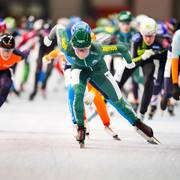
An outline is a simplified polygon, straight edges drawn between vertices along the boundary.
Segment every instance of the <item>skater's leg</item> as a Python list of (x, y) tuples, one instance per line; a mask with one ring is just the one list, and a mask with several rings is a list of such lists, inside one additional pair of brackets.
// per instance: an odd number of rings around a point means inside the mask
[(140, 109), (140, 113), (144, 116), (144, 115), (147, 111), (148, 106), (149, 106), (153, 91), (154, 82), (152, 81), (154, 80), (153, 77), (154, 72), (155, 68), (155, 67), (154, 63), (150, 62), (149, 63), (145, 63), (142, 68), (143, 68), (144, 80), (144, 89), (142, 98), (141, 103)]
[(47, 82), (52, 73), (53, 67), (53, 62), (52, 60), (50, 64), (48, 64), (46, 74), (45, 79), (42, 84), (42, 89), (45, 90), (47, 85)]
[(102, 122), (104, 125), (105, 131), (116, 140), (120, 140), (120, 138), (119, 138), (117, 133), (114, 132), (110, 125), (110, 120), (107, 110), (106, 104), (104, 100), (104, 98), (98, 90), (97, 90), (89, 84), (88, 85), (88, 89), (89, 91), (93, 91), (95, 95), (94, 98), (94, 103), (96, 107), (96, 111), (100, 117)]
[(74, 90), (71, 84), (68, 86), (68, 102), (69, 108), (71, 115), (71, 119), (74, 125), (75, 123), (76, 125), (76, 121), (73, 109), (74, 95)]
[(126, 83), (129, 78), (133, 73), (137, 67), (136, 67), (132, 69), (129, 69), (125, 68), (120, 78), (118, 78), (114, 77), (117, 79), (115, 79), (117, 82), (120, 89), (123, 88), (124, 84)]
[(40, 74), (42, 67), (42, 58), (40, 57), (43, 57), (39, 55), (39, 59), (38, 57), (36, 64), (37, 62), (36, 68), (35, 77), (33, 91), (30, 95), (29, 98), (29, 100), (33, 100), (35, 96), (37, 93), (38, 87), (38, 83)]
[(29, 62), (25, 61), (25, 63), (23, 69), (23, 75), (21, 83), (21, 90), (23, 90), (23, 85), (27, 82), (30, 70), (29, 67)]
[[(145, 124), (139, 120), (136, 114), (133, 110), (131, 106), (122, 96), (117, 84), (112, 76), (110, 72), (106, 72), (106, 73), (102, 75), (102, 74), (97, 75), (93, 78), (95, 82), (109, 98), (109, 100), (123, 117), (127, 120), (134, 126), (135, 126), (136, 130), (138, 130), (137, 132), (144, 137), (147, 141), (151, 143), (155, 143), (154, 136), (153, 138), (153, 133), (152, 129)], [(97, 77), (99, 78), (94, 78)]]
[(110, 99), (109, 102), (117, 109), (119, 113), (125, 117), (132, 125), (135, 125), (138, 119), (130, 104), (123, 98), (119, 88), (116, 82), (110, 72), (109, 71), (104, 74), (100, 74), (93, 78), (95, 82), (101, 89), (109, 98)]
[(101, 94), (94, 88), (89, 84), (88, 85), (88, 90), (91, 91), (92, 89), (92, 87), (95, 95), (94, 98), (94, 103), (96, 107), (96, 111), (97, 111), (102, 121), (105, 126), (109, 126), (110, 124), (110, 120), (107, 112), (106, 105)]
[(161, 102), (160, 105), (162, 111), (163, 109), (163, 112), (166, 108), (169, 100), (172, 96), (172, 81), (170, 77), (165, 77), (164, 80), (164, 92), (161, 98)]
[(5, 74), (1, 74), (0, 77), (0, 108), (6, 100), (8, 95), (10, 91), (11, 85), (12, 87), (12, 82), (10, 72), (6, 72)]
[[(139, 89), (139, 85), (134, 79), (133, 77), (132, 79), (132, 93), (133, 98), (131, 102), (130, 102), (135, 112), (137, 112), (139, 104), (139, 97), (138, 93)], [(128, 94), (128, 96), (131, 95), (131, 94)]]
[(77, 120), (78, 127), (84, 127), (84, 102), (83, 102), (85, 90), (86, 88), (88, 76), (88, 72), (78, 69), (73, 69), (71, 73), (72, 79), (72, 83), (74, 91), (74, 95), (73, 109), (76, 121)]

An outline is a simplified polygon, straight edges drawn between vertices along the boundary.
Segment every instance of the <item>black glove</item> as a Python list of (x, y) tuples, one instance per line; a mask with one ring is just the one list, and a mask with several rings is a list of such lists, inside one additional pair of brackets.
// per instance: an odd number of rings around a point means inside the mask
[(173, 98), (177, 100), (180, 100), (180, 89), (178, 85), (179, 84), (174, 84), (173, 86), (172, 95), (173, 93)]

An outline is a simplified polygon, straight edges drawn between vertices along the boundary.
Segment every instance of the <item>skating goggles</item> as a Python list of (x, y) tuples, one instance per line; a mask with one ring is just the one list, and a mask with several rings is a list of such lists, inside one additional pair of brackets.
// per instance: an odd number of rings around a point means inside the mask
[(120, 24), (125, 25), (130, 25), (132, 23), (130, 22), (119, 22)]
[(147, 37), (151, 38), (155, 36), (157, 34), (152, 34), (150, 35), (144, 35), (142, 36)]
[(10, 49), (5, 48), (1, 47), (0, 47), (3, 51), (9, 53), (9, 52), (13, 52), (14, 48)]
[(91, 46), (87, 46), (89, 47), (81, 48), (77, 48), (73, 47), (73, 49), (77, 52), (85, 52), (89, 50)]

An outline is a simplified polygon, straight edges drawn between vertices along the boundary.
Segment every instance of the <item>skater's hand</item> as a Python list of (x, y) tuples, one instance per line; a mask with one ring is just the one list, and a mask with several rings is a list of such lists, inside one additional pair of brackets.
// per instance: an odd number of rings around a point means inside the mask
[(172, 95), (173, 93), (173, 98), (177, 100), (180, 100), (180, 89), (178, 85), (179, 84), (174, 84), (173, 86)]
[(93, 102), (95, 95), (94, 93), (90, 91), (91, 92), (88, 92), (84, 99), (84, 103), (87, 105), (91, 105)]
[(44, 45), (48, 47), (52, 44), (52, 40), (49, 39), (48, 36), (45, 36), (44, 39)]
[(155, 55), (155, 52), (151, 49), (147, 49), (149, 50), (145, 50), (142, 56), (142, 60), (146, 60), (150, 58), (151, 56)]
[(132, 63), (126, 63), (126, 68), (131, 69), (132, 69), (136, 66), (134, 62), (130, 62)]
[(47, 55), (45, 55), (42, 59), (43, 63), (49, 64), (51, 62), (51, 58)]

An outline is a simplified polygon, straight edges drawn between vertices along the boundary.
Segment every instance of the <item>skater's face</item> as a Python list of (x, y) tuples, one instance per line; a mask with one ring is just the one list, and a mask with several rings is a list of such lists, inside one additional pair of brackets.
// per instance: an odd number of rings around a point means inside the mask
[(130, 31), (131, 27), (131, 26), (130, 22), (119, 22), (119, 27), (121, 32), (126, 33), (128, 33)]
[(90, 50), (90, 45), (89, 47), (83, 48), (74, 48), (75, 53), (77, 57), (81, 59), (85, 59), (89, 54)]
[(143, 39), (145, 43), (145, 44), (149, 46), (153, 44), (155, 39), (155, 35), (148, 35), (150, 36), (143, 35)]
[(10, 49), (0, 48), (0, 54), (2, 58), (2, 59), (7, 60), (12, 56), (13, 50), (14, 49)]

